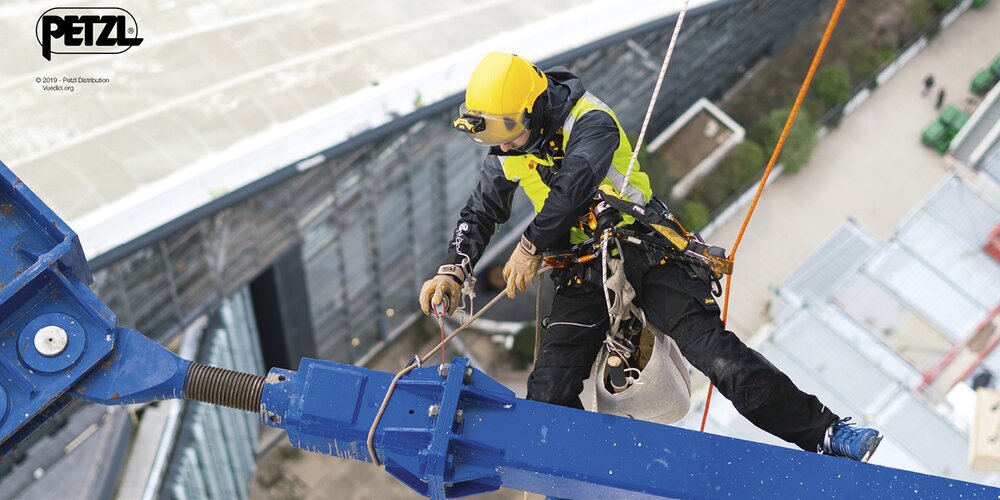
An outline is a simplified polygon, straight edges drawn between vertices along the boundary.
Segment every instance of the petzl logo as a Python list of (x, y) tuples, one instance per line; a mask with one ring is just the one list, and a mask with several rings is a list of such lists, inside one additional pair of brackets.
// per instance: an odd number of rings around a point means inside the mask
[(36, 36), (42, 48), (42, 55), (47, 60), (51, 60), (51, 54), (110, 54), (123, 52), (143, 41), (138, 35), (138, 27), (135, 18), (126, 10), (114, 7), (60, 7), (51, 9), (41, 15), (36, 24)]

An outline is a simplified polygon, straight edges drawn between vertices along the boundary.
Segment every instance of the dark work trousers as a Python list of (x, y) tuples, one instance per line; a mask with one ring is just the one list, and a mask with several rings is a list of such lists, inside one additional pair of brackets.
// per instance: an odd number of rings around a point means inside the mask
[[(665, 265), (629, 264), (640, 260), (626, 252), (626, 273), (637, 293), (636, 303), (644, 310), (650, 323), (674, 339), (690, 364), (706, 375), (722, 395), (731, 401), (738, 412), (759, 428), (809, 451), (816, 451), (824, 436), (825, 431), (838, 417), (815, 397), (798, 389), (788, 377), (731, 332), (723, 328), (719, 307), (711, 293), (710, 285), (696, 275), (689, 265), (669, 263)], [(579, 396), (608, 331), (608, 315), (598, 270), (579, 266), (572, 270), (563, 270), (553, 275), (557, 288), (540, 354), (528, 379), (528, 399), (584, 409)], [(581, 284), (575, 284), (577, 276), (581, 278)], [(575, 283), (565, 287), (567, 280)]]

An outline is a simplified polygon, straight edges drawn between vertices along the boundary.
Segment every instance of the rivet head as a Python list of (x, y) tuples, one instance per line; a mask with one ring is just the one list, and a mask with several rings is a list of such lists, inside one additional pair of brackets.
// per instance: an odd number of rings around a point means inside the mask
[(53, 357), (59, 355), (65, 350), (68, 343), (68, 335), (65, 330), (57, 326), (45, 326), (37, 331), (34, 337), (34, 345), (39, 354), (48, 357)]
[(428, 409), (428, 416), (431, 418), (436, 418), (438, 415), (440, 411), (440, 406), (436, 404), (432, 405), (430, 405)]

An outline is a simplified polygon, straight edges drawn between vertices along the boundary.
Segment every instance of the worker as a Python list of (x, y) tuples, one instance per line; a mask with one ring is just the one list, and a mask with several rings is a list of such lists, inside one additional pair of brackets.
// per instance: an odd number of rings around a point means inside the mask
[[(502, 270), (511, 299), (534, 280), (544, 252), (567, 248), (586, 239), (578, 224), (600, 186), (620, 188), (632, 155), (631, 145), (612, 110), (584, 88), (581, 79), (560, 66), (543, 72), (527, 60), (516, 55), (496, 52), (488, 54), (473, 71), (454, 127), (490, 150), (481, 168), (479, 181), (464, 207), (449, 246), (447, 260), (423, 286), (418, 299), (425, 315), (447, 303), (447, 315), (456, 311), (462, 287), (498, 226), (509, 219), (514, 192), (519, 185), (530, 199), (536, 213)], [(635, 304), (642, 308), (648, 321), (675, 341), (686, 359), (706, 376), (745, 418), (758, 427), (805, 450), (866, 461), (882, 439), (876, 430), (857, 427), (835, 414), (815, 397), (798, 389), (788, 377), (724, 327), (708, 279), (692, 265), (635, 254), (640, 251), (628, 245), (623, 249), (628, 280), (636, 290)], [(582, 409), (580, 393), (610, 328), (599, 259), (552, 272), (556, 291), (540, 352), (528, 380), (528, 399)], [(652, 196), (648, 176), (636, 164), (620, 197), (634, 203), (648, 204)], [(627, 216), (621, 224), (637, 224)]]

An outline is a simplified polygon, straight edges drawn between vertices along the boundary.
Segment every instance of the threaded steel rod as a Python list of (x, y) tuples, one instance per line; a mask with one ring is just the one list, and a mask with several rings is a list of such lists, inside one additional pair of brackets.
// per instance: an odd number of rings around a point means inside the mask
[(201, 364), (195, 362), (190, 365), (185, 382), (184, 394), (186, 399), (219, 405), (255, 413), (259, 412), (260, 401), (265, 379), (264, 377)]

